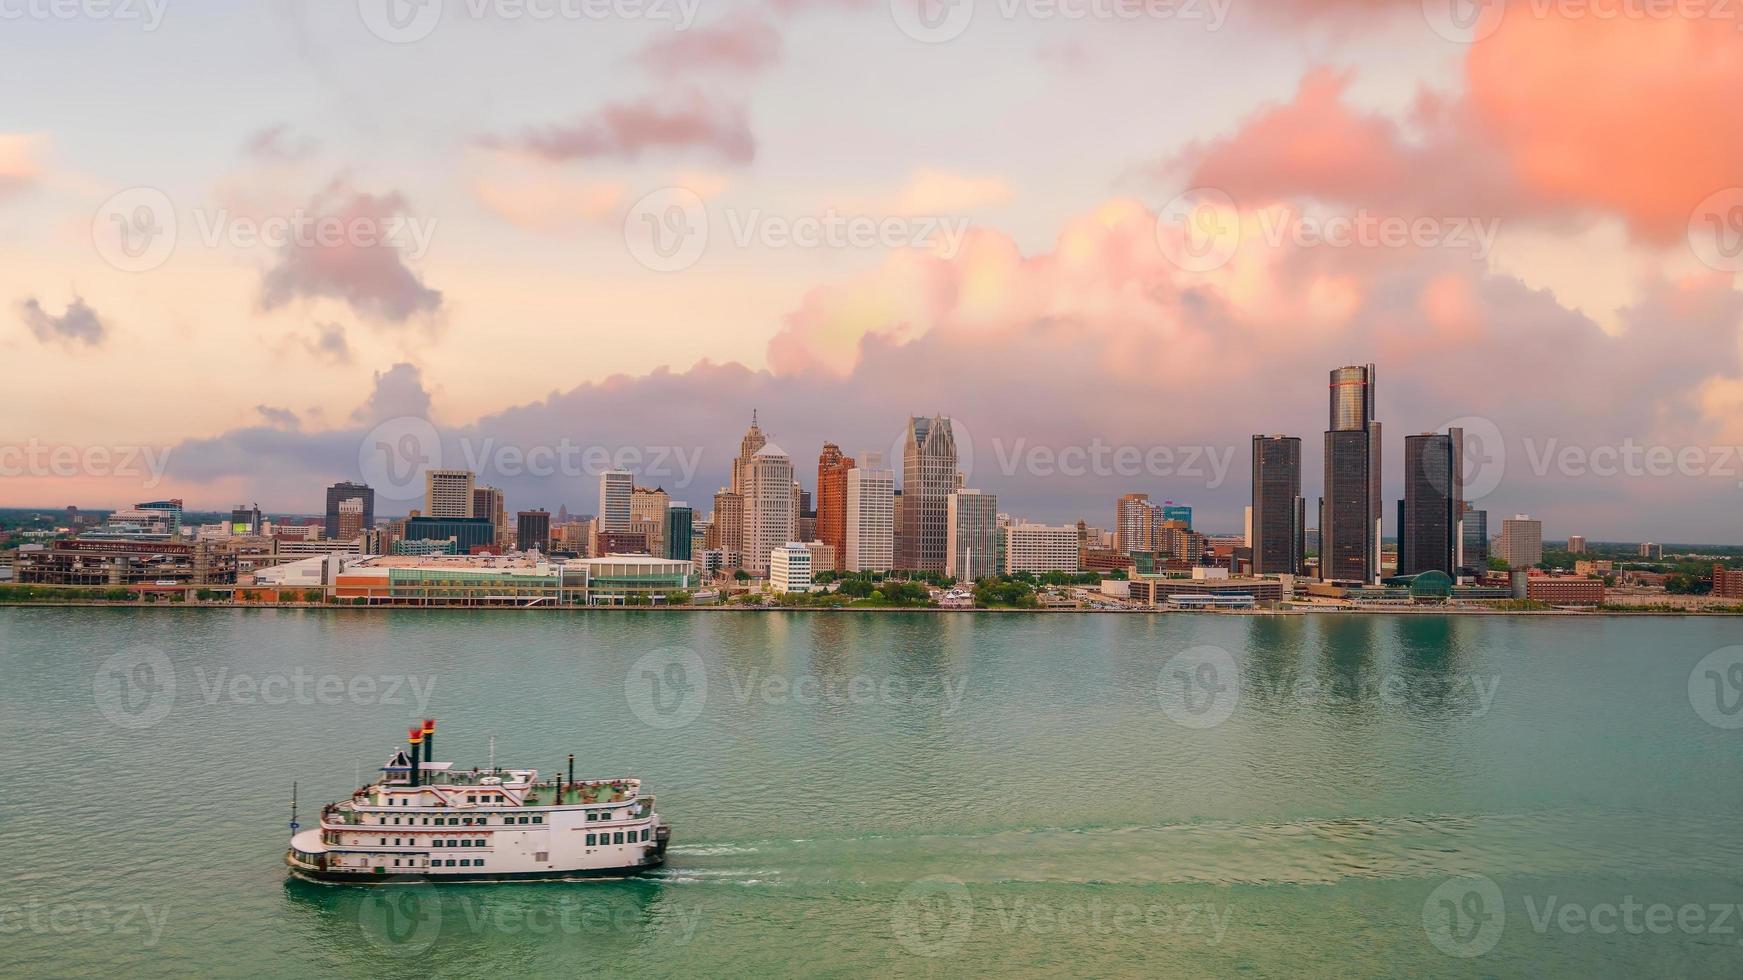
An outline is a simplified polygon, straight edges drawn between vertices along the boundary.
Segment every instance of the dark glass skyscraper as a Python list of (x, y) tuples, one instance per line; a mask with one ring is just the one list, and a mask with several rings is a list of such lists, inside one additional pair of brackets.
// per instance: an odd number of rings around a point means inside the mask
[(912, 417), (907, 433), (904, 451), (903, 486), (899, 504), (900, 524), (898, 529), (896, 567), (902, 570), (944, 572), (948, 553), (948, 502), (950, 494), (958, 488), (958, 459), (951, 419), (936, 415), (932, 418)]
[(337, 539), (340, 535), (340, 517), (339, 506), (343, 501), (353, 499), (361, 500), (363, 504), (362, 528), (366, 531), (374, 526), (374, 512), (375, 492), (369, 485), (347, 482), (342, 482), (328, 487), (326, 495), (325, 526), (325, 534), (328, 539)]
[(1461, 546), (1460, 521), (1463, 512), (1462, 485), (1463, 432), (1453, 427), (1446, 434), (1427, 434), (1408, 436), (1405, 442), (1405, 496), (1401, 503), (1399, 533), (1399, 574), (1407, 575), (1436, 569), (1453, 577), (1458, 571)]
[(1487, 514), (1485, 510), (1473, 509), (1466, 501), (1462, 515), (1462, 523), (1463, 551), (1462, 564), (1464, 568), (1480, 572), (1486, 569), (1489, 557), (1489, 537), (1487, 531)]
[(1330, 372), (1330, 428), (1325, 435), (1325, 494), (1320, 501), (1320, 578), (1329, 581), (1377, 583), (1380, 571), (1380, 547), (1382, 520), (1381, 485), (1381, 425), (1375, 418), (1375, 366), (1345, 366)]
[(1254, 435), (1252, 441), (1252, 529), (1253, 571), (1258, 574), (1299, 574), (1305, 555), (1305, 502), (1301, 495), (1301, 441), (1298, 437)]
[(551, 549), (551, 514), (544, 510), (518, 512), (516, 526), (516, 549), (523, 552), (536, 551), (547, 555)]
[(689, 561), (693, 556), (694, 511), (687, 504), (676, 502), (670, 505), (666, 512), (664, 540), (665, 552), (663, 557), (674, 560)]

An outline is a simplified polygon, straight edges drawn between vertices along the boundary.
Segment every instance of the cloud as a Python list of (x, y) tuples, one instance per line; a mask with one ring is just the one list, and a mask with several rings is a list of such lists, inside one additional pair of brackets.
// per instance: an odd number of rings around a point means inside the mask
[(738, 77), (756, 73), (778, 63), (782, 50), (781, 34), (765, 20), (755, 15), (737, 17), (720, 24), (660, 37), (648, 43), (637, 56), (638, 62), (648, 70), (666, 75), (685, 75), (717, 73)]
[(20, 192), (38, 181), (41, 177), (40, 155), (47, 142), (46, 137), (36, 134), (0, 133), (0, 202)]
[(517, 152), (479, 152), (473, 157), (476, 174), (471, 180), (472, 193), (485, 208), (517, 227), (543, 234), (553, 234), (590, 226), (621, 223), (625, 188), (620, 182), (584, 178), (566, 171), (562, 165)]
[(287, 124), (280, 124), (257, 131), (249, 136), (244, 145), (244, 152), (258, 160), (275, 163), (294, 162), (306, 159), (317, 150), (318, 145), (314, 140), (307, 138), (296, 140), (291, 137), (290, 129)]
[(421, 370), (410, 363), (402, 362), (394, 365), (386, 372), (377, 372), (374, 377), (374, 387), (368, 400), (352, 413), (352, 419), (357, 422), (376, 423), (390, 419), (405, 417), (430, 418), (432, 397), (424, 385)]
[(484, 145), (494, 148), (514, 147), (551, 161), (599, 159), (635, 161), (650, 153), (698, 153), (736, 164), (749, 163), (755, 156), (756, 144), (743, 107), (713, 104), (699, 95), (650, 97), (634, 102), (612, 104), (571, 123), (529, 131), (516, 140), (486, 139)]
[(81, 344), (91, 347), (101, 346), (108, 330), (99, 315), (80, 298), (74, 298), (60, 316), (53, 315), (44, 309), (36, 298), (32, 297), (23, 301), (19, 307), (21, 317), (36, 338), (43, 343), (58, 342), (70, 345)]
[(333, 364), (348, 364), (351, 360), (351, 351), (344, 327), (334, 323), (317, 324), (317, 336), (311, 339), (303, 339), (303, 344), (310, 353)]
[[(345, 231), (336, 241), (304, 240), (287, 242), (277, 254), (277, 263), (264, 274), (261, 296), (262, 307), (270, 312), (298, 299), (330, 298), (342, 301), (360, 316), (399, 324), (419, 314), (433, 314), (441, 308), (443, 294), (426, 286), (420, 276), (406, 266), (402, 246), (421, 246), (412, 240), (420, 226), (406, 216), (406, 200), (397, 193), (378, 195), (356, 192), (337, 182), (308, 202), (307, 213)], [(349, 229), (369, 229), (365, 235), (354, 235)], [(433, 232), (433, 223), (424, 223), (424, 230)]]
[(254, 407), (266, 422), (276, 428), (294, 430), (300, 428), (300, 419), (296, 413), (288, 409), (261, 404)]

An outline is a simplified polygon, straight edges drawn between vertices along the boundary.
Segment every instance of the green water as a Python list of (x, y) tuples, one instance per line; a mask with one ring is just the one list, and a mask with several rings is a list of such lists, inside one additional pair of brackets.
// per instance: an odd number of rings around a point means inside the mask
[[(71, 976), (972, 975), (1743, 976), (1743, 754), (1742, 669), (1704, 657), (1743, 639), (1736, 619), (708, 614), (514, 614), (0, 609), (0, 974)], [(300, 783), (303, 821), (368, 778), (425, 710), (440, 719), (436, 756), (469, 766), (497, 761), (554, 770), (574, 751), (579, 775), (641, 775), (675, 830), (668, 866), (646, 880), (374, 890), (287, 882), (281, 863), (292, 780)]]

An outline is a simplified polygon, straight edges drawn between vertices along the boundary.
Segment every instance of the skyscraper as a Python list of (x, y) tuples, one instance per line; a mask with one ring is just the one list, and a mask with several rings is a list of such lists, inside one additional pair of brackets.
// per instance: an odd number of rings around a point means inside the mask
[(1489, 557), (1489, 538), (1487, 530), (1487, 511), (1472, 508), (1467, 501), (1464, 505), (1461, 524), (1463, 539), (1463, 567), (1478, 572), (1486, 569)]
[(340, 501), (338, 507), (338, 530), (331, 540), (346, 541), (356, 541), (368, 527), (365, 521), (365, 501), (358, 497), (349, 497)]
[(551, 516), (547, 510), (523, 511), (517, 514), (516, 547), (522, 552), (535, 551), (547, 555), (551, 550)]
[(1452, 427), (1446, 434), (1427, 434), (1408, 436), (1405, 442), (1405, 496), (1401, 504), (1399, 535), (1399, 575), (1409, 575), (1434, 569), (1455, 577), (1461, 564), (1462, 536), (1460, 524), (1463, 517), (1462, 482), (1463, 431)]
[(794, 539), (797, 530), (796, 495), (793, 491), (793, 470), (790, 457), (776, 445), (766, 442), (741, 469), (743, 488), (743, 568), (753, 575), (764, 576), (768, 573), (771, 553)]
[(617, 532), (626, 533), (631, 531), (634, 476), (626, 470), (614, 470), (602, 473), (600, 477), (599, 529), (605, 532)]
[(345, 540), (341, 537), (339, 505), (345, 500), (356, 499), (362, 501), (362, 517), (364, 529), (374, 525), (374, 491), (369, 485), (347, 482), (340, 482), (329, 487), (326, 492), (325, 529), (326, 537), (330, 539)]
[(432, 470), (426, 471), (426, 506), (424, 517), (446, 519), (463, 519), (473, 517), (475, 474), (464, 470)]
[(660, 556), (665, 552), (666, 515), (670, 505), (670, 496), (661, 488), (634, 487), (631, 498), (631, 530), (647, 535), (651, 555)]
[(710, 549), (717, 549), (727, 552), (735, 563), (741, 563), (744, 548), (743, 537), (743, 498), (741, 494), (724, 487), (715, 494), (714, 507), (709, 529), (709, 537), (705, 542)]
[(1305, 557), (1305, 501), (1301, 494), (1301, 441), (1298, 437), (1253, 435), (1252, 440), (1252, 463), (1251, 544), (1253, 555), (1253, 571), (1258, 574), (1300, 574)]
[(1501, 535), (1498, 540), (1496, 554), (1513, 569), (1529, 569), (1542, 561), (1542, 522), (1522, 514), (1503, 520)]
[(963, 582), (971, 582), (996, 573), (999, 550), (997, 539), (1000, 533), (997, 518), (997, 496), (972, 489), (962, 489), (953, 492), (948, 499), (947, 526), (948, 549), (945, 572)]
[(944, 572), (948, 547), (947, 511), (949, 495), (958, 487), (958, 460), (951, 419), (941, 416), (929, 418), (911, 417), (904, 447), (902, 520), (897, 565), (904, 570)]
[(1326, 581), (1377, 583), (1380, 573), (1380, 551), (1383, 509), (1381, 499), (1381, 425), (1375, 418), (1375, 367), (1371, 365), (1342, 367), (1330, 372), (1330, 428), (1325, 434), (1325, 492), (1320, 502), (1320, 575)]
[(743, 472), (758, 451), (768, 443), (766, 437), (760, 429), (758, 423), (757, 413), (754, 409), (752, 422), (741, 442), (740, 452), (733, 462), (730, 490), (735, 493), (744, 494), (744, 477)]
[(674, 560), (688, 561), (692, 559), (693, 551), (694, 512), (685, 502), (672, 502), (665, 512), (664, 551), (663, 557)]
[(863, 463), (848, 471), (845, 503), (846, 537), (846, 557), (844, 566), (847, 571), (891, 571), (894, 558), (895, 524), (894, 474), (884, 464), (882, 453), (866, 453)]
[(1124, 553), (1153, 551), (1152, 534), (1155, 508), (1149, 502), (1148, 493), (1127, 493), (1116, 501), (1115, 548)]
[(847, 475), (856, 466), (854, 458), (842, 454), (838, 446), (832, 443), (825, 443), (819, 458), (816, 512), (816, 539), (832, 546), (837, 570), (845, 566), (847, 526), (846, 499)]
[(493, 487), (475, 487), (473, 491), (473, 517), (490, 519), (496, 530), (495, 540), (499, 544), (506, 544), (510, 528), (506, 511), (506, 498), (503, 490)]

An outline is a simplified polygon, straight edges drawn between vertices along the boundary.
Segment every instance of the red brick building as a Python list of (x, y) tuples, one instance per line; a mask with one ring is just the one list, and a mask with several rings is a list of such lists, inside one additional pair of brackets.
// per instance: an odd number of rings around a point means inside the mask
[(1730, 570), (1721, 565), (1715, 565), (1713, 576), (1713, 584), (1711, 594), (1716, 597), (1735, 599), (1743, 599), (1743, 570)]

